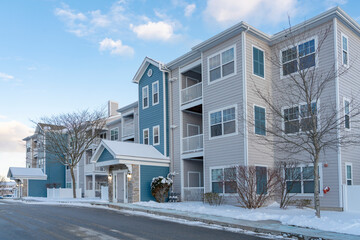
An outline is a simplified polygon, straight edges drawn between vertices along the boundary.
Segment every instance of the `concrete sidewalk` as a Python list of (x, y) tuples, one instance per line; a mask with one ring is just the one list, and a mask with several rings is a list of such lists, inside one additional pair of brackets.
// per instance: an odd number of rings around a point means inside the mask
[(360, 236), (325, 231), (301, 227), (284, 225), (277, 221), (272, 220), (258, 221), (251, 221), (211, 215), (179, 211), (175, 210), (141, 206), (140, 205), (117, 203), (109, 203), (107, 204), (95, 202), (91, 204), (98, 205), (107, 206), (111, 208), (122, 210), (127, 210), (148, 213), (163, 216), (170, 217), (192, 221), (196, 221), (205, 223), (218, 225), (226, 227), (238, 228), (258, 233), (266, 233), (274, 235), (279, 235), (289, 237), (295, 237), (306, 240), (313, 239), (319, 239), (323, 240), (327, 239), (336, 240), (360, 240)]

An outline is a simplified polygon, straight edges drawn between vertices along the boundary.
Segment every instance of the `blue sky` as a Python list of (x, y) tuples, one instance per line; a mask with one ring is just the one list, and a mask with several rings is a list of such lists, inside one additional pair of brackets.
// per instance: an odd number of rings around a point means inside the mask
[(360, 10), (358, 1), (334, 0), (321, 1), (313, 0), (203, 0), (199, 1), (161, 0), (118, 1), (102, 0), (80, 0), (76, 1), (56, 0), (14, 0), (0, 2), (0, 163), (0, 175), (4, 175), (9, 165), (25, 165), (25, 149), (20, 144), (22, 138), (31, 133), (33, 125), (29, 119), (37, 119), (44, 116), (88, 108), (97, 108), (105, 105), (108, 100), (116, 100), (122, 106), (137, 100), (137, 85), (130, 82), (145, 56), (147, 56), (166, 63), (187, 52), (193, 46), (234, 24), (243, 20), (267, 33), (272, 34), (288, 27), (288, 14), (293, 25), (312, 17), (334, 6), (338, 5), (356, 20), (360, 19)]

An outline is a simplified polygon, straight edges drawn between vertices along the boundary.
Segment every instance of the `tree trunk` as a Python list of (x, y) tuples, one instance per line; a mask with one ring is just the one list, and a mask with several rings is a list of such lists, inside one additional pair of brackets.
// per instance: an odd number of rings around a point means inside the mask
[(318, 173), (319, 153), (317, 153), (315, 154), (314, 169), (314, 205), (317, 217), (320, 218), (320, 208), (319, 191), (319, 175)]
[(75, 177), (74, 173), (73, 166), (70, 166), (70, 170), (72, 181), (73, 197), (74, 198), (76, 198), (76, 188)]

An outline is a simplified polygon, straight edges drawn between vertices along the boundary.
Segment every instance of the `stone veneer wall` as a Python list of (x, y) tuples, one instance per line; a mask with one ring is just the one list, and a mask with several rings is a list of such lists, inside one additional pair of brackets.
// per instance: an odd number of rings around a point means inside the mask
[[(129, 203), (138, 202), (140, 199), (140, 167), (141, 166), (132, 164), (132, 175), (131, 180), (127, 179), (128, 189), (128, 201)], [(108, 179), (109, 202), (113, 202), (113, 177)], [(119, 165), (111, 166), (109, 168), (108, 174), (110, 174), (113, 176), (113, 171), (122, 170), (127, 169), (126, 165), (122, 164)]]
[(23, 180), (22, 195), (23, 197), (27, 197), (28, 195), (28, 180), (26, 179)]

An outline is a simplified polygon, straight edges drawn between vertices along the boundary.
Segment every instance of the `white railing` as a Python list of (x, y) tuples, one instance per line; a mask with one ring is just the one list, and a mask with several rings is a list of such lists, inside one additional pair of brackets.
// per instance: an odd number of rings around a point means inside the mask
[(89, 173), (90, 172), (98, 171), (105, 172), (105, 168), (103, 167), (96, 167), (94, 163), (89, 163), (91, 164), (85, 164), (85, 172)]
[(127, 123), (129, 124), (125, 124), (123, 128), (122, 135), (124, 137), (125, 137), (129, 136), (134, 135), (135, 132), (134, 123)]
[(186, 201), (202, 201), (204, 191), (204, 187), (184, 187), (184, 193), (183, 200)]
[(201, 82), (184, 89), (182, 89), (181, 94), (181, 103), (184, 104), (189, 102), (192, 101), (199, 99), (202, 97), (202, 82)]
[[(59, 189), (53, 188), (47, 188), (47, 198), (73, 198), (73, 189), (71, 188), (57, 188)], [(76, 189), (76, 196), (77, 198), (81, 198), (81, 188), (77, 188), (79, 189)]]
[(183, 138), (183, 147), (182, 145), (183, 151), (181, 152), (185, 153), (188, 152), (192, 152), (199, 151), (203, 150), (203, 134), (198, 134), (200, 135), (196, 135), (188, 137)]

